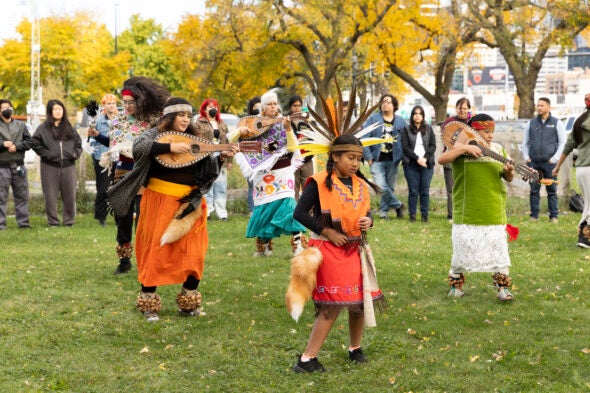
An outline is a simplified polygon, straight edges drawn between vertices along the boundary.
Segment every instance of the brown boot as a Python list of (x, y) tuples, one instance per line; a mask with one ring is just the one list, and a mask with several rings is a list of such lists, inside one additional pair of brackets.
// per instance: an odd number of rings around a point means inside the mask
[(257, 237), (256, 240), (256, 252), (252, 255), (255, 257), (263, 257), (272, 256), (272, 241), (270, 240), (267, 241)]

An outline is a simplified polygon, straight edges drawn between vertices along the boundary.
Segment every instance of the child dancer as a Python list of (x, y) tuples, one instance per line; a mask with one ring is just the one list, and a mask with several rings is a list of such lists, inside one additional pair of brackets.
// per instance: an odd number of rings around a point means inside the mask
[[(494, 284), (498, 287), (497, 298), (503, 301), (510, 301), (515, 298), (510, 291), (511, 279), (509, 275), (510, 259), (508, 252), (506, 226), (507, 222), (506, 211), (506, 188), (502, 180), (512, 181), (514, 166), (509, 163), (504, 164), (484, 156), (481, 149), (476, 145), (456, 143), (453, 148), (441, 154), (438, 159), (440, 165), (452, 163), (454, 183), (453, 192), (453, 216), (452, 237), (453, 255), (449, 273), (450, 297), (460, 297), (464, 295), (462, 288), (465, 281), (464, 272), (491, 272)], [(494, 120), (488, 114), (478, 114), (469, 120), (468, 125), (478, 132), (485, 142), (487, 148), (505, 157), (506, 153), (501, 145), (492, 142), (495, 126)]]

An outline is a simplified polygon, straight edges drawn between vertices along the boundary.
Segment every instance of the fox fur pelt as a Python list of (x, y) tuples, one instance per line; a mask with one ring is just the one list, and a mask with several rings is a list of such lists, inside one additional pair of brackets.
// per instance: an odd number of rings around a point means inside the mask
[(180, 219), (176, 218), (181, 215), (189, 204), (188, 202), (182, 204), (175, 213), (173, 218), (161, 237), (160, 244), (162, 246), (166, 244), (175, 242), (188, 233), (194, 224), (202, 215), (202, 209), (200, 203), (196, 209)]
[(299, 254), (291, 259), (291, 269), (290, 282), (285, 297), (287, 309), (294, 320), (297, 321), (301, 315), (306, 301), (311, 299), (316, 283), (318, 269), (323, 259), (321, 252), (316, 247), (308, 247)]

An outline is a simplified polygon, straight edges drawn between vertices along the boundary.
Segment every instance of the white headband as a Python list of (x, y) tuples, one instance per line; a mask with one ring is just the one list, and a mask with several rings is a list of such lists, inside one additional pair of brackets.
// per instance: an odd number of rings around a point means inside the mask
[(192, 109), (191, 105), (183, 104), (177, 104), (169, 106), (168, 106), (164, 108), (163, 113), (165, 115), (172, 113), (183, 112), (191, 113), (192, 115)]

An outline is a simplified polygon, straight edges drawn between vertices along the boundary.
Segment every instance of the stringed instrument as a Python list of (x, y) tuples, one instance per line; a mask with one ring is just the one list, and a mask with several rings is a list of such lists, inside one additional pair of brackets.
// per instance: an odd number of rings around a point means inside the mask
[(534, 169), (522, 164), (516, 164), (514, 161), (499, 154), (486, 147), (487, 143), (479, 134), (478, 132), (466, 124), (458, 121), (454, 121), (448, 123), (441, 131), (441, 138), (443, 143), (448, 149), (452, 149), (457, 142), (467, 144), (474, 145), (480, 148), (484, 156), (491, 158), (504, 164), (508, 163), (514, 166), (516, 172), (520, 174), (524, 180), (530, 182), (537, 182), (541, 183), (544, 179), (541, 173)]
[[(284, 120), (284, 117), (280, 116), (273, 118), (268, 118), (260, 116), (247, 116), (240, 119), (238, 123), (237, 127), (244, 127), (248, 129), (248, 134), (240, 137), (242, 139), (249, 139), (254, 138), (258, 136), (262, 133), (266, 131), (269, 127)], [(296, 112), (289, 115), (289, 117), (292, 121), (305, 120), (309, 119), (309, 113), (305, 112)]]
[(169, 168), (181, 168), (189, 166), (203, 159), (216, 152), (226, 151), (237, 145), (240, 151), (245, 152), (258, 153), (265, 151), (271, 153), (278, 148), (271, 143), (265, 144), (259, 141), (246, 141), (234, 144), (215, 144), (210, 141), (184, 132), (167, 131), (161, 133), (156, 137), (155, 141), (161, 143), (186, 143), (190, 145), (191, 149), (189, 153), (166, 153), (158, 155), (154, 158), (163, 166)]

